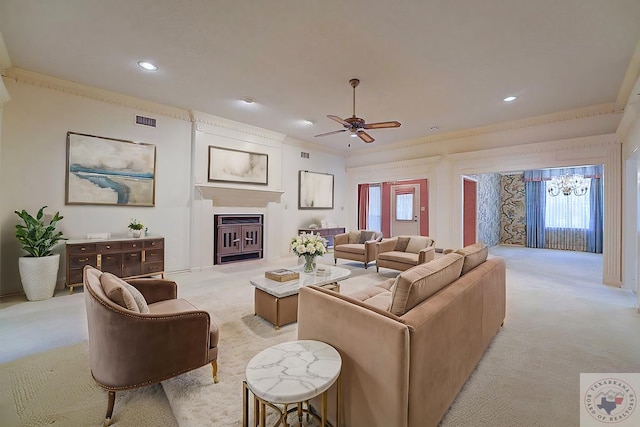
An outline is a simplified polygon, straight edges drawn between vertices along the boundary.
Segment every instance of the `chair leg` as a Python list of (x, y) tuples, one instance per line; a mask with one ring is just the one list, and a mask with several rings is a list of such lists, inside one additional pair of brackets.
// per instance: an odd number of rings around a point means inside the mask
[(379, 272), (379, 268), (380, 267), (376, 266), (376, 271)]
[(113, 412), (115, 401), (115, 391), (109, 391), (108, 394), (108, 407), (103, 426), (108, 427), (110, 424)]
[(334, 265), (337, 265), (337, 258), (334, 258)]
[(215, 360), (211, 362), (213, 378), (215, 384), (216, 382), (216, 385), (219, 381), (217, 377), (217, 368), (218, 370), (217, 364), (217, 360)]
[(364, 268), (367, 269), (368, 267), (368, 263), (365, 262), (364, 264)]

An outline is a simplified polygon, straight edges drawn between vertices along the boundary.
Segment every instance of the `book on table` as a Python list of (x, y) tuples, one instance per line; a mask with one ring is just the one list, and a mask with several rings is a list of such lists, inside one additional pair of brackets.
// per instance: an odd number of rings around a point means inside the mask
[(299, 277), (299, 273), (291, 270), (285, 269), (278, 269), (265, 272), (265, 277), (269, 279), (281, 282), (298, 279)]

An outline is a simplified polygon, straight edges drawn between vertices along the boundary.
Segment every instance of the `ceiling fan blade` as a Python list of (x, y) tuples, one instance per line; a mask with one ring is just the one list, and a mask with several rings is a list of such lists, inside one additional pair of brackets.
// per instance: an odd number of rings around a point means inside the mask
[(346, 129), (342, 129), (342, 130), (333, 131), (320, 134), (316, 135), (315, 136), (315, 137), (319, 137), (326, 136), (334, 134), (341, 133), (346, 131)]
[(339, 123), (348, 128), (349, 127), (352, 125), (348, 122), (337, 116), (333, 115), (327, 115), (327, 117)]
[(367, 133), (363, 131), (358, 131), (357, 134), (360, 139), (361, 139), (366, 143), (370, 143), (375, 141), (376, 140)]
[(394, 128), (399, 127), (402, 125), (397, 121), (388, 121), (386, 122), (368, 123), (363, 126), (364, 129), (373, 129), (390, 128)]

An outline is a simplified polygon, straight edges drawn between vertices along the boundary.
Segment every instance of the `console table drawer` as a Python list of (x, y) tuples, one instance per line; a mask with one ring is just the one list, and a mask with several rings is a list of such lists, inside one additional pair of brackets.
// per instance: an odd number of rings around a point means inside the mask
[(140, 249), (143, 248), (144, 241), (137, 241), (125, 241), (121, 242), (121, 246), (122, 250)]
[(156, 262), (163, 261), (164, 257), (164, 253), (162, 249), (158, 249), (160, 250), (146, 250), (145, 253), (145, 262)]
[(94, 244), (87, 244), (83, 245), (79, 244), (77, 245), (69, 245), (67, 249), (68, 249), (70, 255), (79, 255), (89, 253), (95, 253), (96, 251), (96, 245)]
[(74, 255), (69, 257), (69, 264), (70, 268), (81, 268), (87, 265), (97, 266), (97, 254), (88, 254), (86, 255)]
[(164, 270), (164, 266), (163, 262), (155, 262), (151, 263), (145, 262), (143, 270), (143, 274), (147, 274), (158, 273), (162, 272)]
[(83, 282), (83, 269), (70, 269), (69, 273), (67, 278), (68, 284), (82, 284)]
[(111, 242), (107, 243), (103, 243), (97, 244), (96, 245), (97, 252), (103, 253), (105, 252), (120, 251), (121, 249), (121, 242)]
[(144, 248), (147, 249), (154, 249), (163, 248), (164, 239), (154, 239), (152, 240), (145, 240), (144, 243)]

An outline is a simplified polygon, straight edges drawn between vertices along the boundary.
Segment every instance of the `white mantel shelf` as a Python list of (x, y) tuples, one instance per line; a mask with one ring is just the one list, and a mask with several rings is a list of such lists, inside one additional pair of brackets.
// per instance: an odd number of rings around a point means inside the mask
[(196, 188), (204, 199), (209, 199), (213, 201), (214, 206), (239, 207), (266, 207), (269, 202), (273, 202), (280, 203), (283, 191), (234, 188), (223, 187), (210, 185), (196, 185)]

